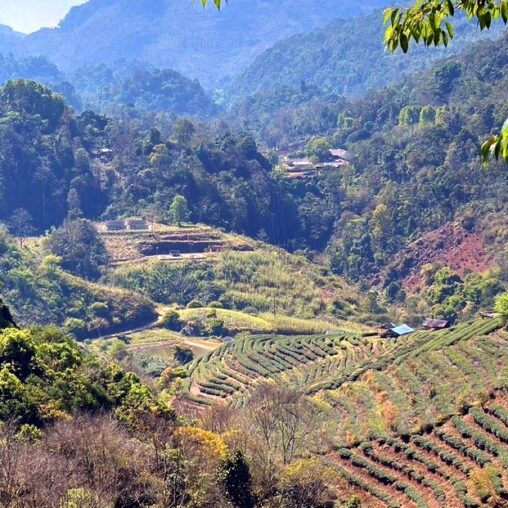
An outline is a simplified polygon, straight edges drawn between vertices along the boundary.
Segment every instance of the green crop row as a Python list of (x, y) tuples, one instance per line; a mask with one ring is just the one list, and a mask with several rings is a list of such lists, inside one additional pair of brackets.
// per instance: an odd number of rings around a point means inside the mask
[(508, 429), (504, 425), (485, 413), (484, 411), (478, 408), (471, 408), (469, 412), (472, 416), (475, 422), (488, 432), (492, 434), (505, 443), (508, 443)]
[(369, 443), (364, 443), (359, 447), (367, 457), (373, 461), (394, 470), (399, 471), (418, 483), (429, 488), (434, 492), (436, 499), (443, 501), (445, 498), (444, 492), (439, 485), (429, 480), (422, 474), (417, 471), (409, 465), (401, 460), (401, 457), (397, 460), (387, 457), (382, 456), (375, 452), (371, 444)]
[(394, 476), (381, 469), (368, 460), (358, 455), (352, 453), (348, 449), (349, 454), (343, 450), (339, 450), (339, 454), (345, 459), (349, 460), (354, 465), (367, 471), (369, 475), (376, 479), (381, 483), (385, 485), (390, 485), (402, 492), (417, 505), (418, 508), (425, 508), (428, 506), (424, 499), (414, 488), (399, 480)]
[(465, 464), (455, 456), (433, 442), (422, 436), (413, 436), (412, 440), (416, 445), (425, 450), (433, 454), (439, 458), (448, 465), (452, 466), (466, 474), (470, 474), (471, 468)]
[(497, 418), (503, 422), (507, 427), (508, 425), (508, 410), (505, 408), (501, 406), (497, 405), (493, 405), (489, 407), (489, 411)]
[(481, 450), (485, 450), (491, 453), (495, 456), (499, 458), (505, 467), (508, 467), (508, 456), (506, 452), (506, 449), (487, 436), (473, 428), (458, 417), (453, 417), (451, 421), (453, 425), (459, 432), (463, 436), (472, 440), (475, 445)]
[(339, 465), (334, 463), (333, 465), (334, 469), (338, 471), (350, 484), (355, 486), (369, 493), (383, 502), (387, 505), (387, 508), (401, 508), (401, 505), (388, 495), (381, 490), (374, 487), (371, 483), (364, 481), (356, 476), (350, 473), (345, 469)]

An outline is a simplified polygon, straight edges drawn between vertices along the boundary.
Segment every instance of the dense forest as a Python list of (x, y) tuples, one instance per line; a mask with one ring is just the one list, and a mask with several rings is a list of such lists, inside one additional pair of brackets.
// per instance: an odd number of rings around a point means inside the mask
[[(501, 32), (501, 27), (493, 27), (491, 32), (481, 33), (464, 18), (459, 18), (455, 26), (456, 33), (450, 48), (413, 48), (411, 58), (406, 58), (403, 54), (387, 52), (383, 45), (383, 24), (378, 21), (383, 14), (379, 11), (368, 16), (350, 19), (337, 19), (322, 28), (306, 33), (302, 33), (286, 38), (264, 52), (234, 81), (229, 90), (231, 99), (240, 99), (258, 92), (268, 92), (285, 86), (298, 87), (303, 83), (308, 86), (316, 86), (328, 94), (332, 93), (341, 96), (362, 96), (368, 91), (377, 90), (399, 81), (405, 76), (429, 67), (437, 60), (460, 52), (466, 47), (476, 40), (489, 38)], [(362, 44), (357, 43), (357, 33), (362, 33)]]

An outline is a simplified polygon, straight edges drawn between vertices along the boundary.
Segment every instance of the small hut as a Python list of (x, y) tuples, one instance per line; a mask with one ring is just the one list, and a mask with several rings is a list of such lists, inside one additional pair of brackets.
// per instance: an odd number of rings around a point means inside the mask
[(382, 327), (381, 337), (386, 338), (395, 338), (412, 333), (416, 330), (406, 324), (404, 324), (397, 326), (392, 323), (391, 325), (386, 325)]
[(125, 221), (121, 220), (108, 220), (110, 221), (106, 221), (105, 225), (107, 231), (121, 231), (126, 229), (126, 226)]
[(422, 325), (424, 329), (431, 330), (436, 330), (445, 329), (450, 327), (450, 321), (446, 320), (428, 318), (424, 321)]

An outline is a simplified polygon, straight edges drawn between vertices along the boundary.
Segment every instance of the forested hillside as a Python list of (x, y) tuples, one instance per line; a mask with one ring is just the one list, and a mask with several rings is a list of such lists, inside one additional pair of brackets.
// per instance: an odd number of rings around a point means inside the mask
[(53, 91), (57, 92), (63, 96), (74, 108), (80, 109), (82, 106), (81, 100), (78, 96), (73, 86), (61, 70), (48, 59), (40, 56), (16, 57), (7, 50), (0, 55), (0, 83), (3, 84), (9, 80), (22, 79), (29, 79), (51, 87)]
[[(98, 174), (91, 169), (90, 160), (94, 153), (105, 141), (105, 129), (108, 123), (106, 119), (89, 113), (77, 118), (59, 95), (34, 81), (10, 81), (0, 89), (0, 113), (2, 120), (0, 131), (0, 144), (2, 148), (0, 190), (0, 221), (10, 220), (14, 229), (33, 227), (40, 231), (53, 225), (61, 224), (69, 209), (78, 208), (88, 217), (94, 217), (103, 210), (106, 204), (106, 198)], [(18, 211), (23, 210), (28, 214), (22, 222)]]
[[(165, 122), (163, 135), (157, 128), (147, 132), (137, 121), (114, 121), (89, 113), (77, 117), (62, 100), (48, 90), (27, 82), (8, 83), (0, 96), (0, 104), (7, 120), (3, 128), (5, 139), (19, 139), (19, 128), (26, 129), (34, 142), (22, 145), (21, 152), (13, 151), (13, 141), (9, 146), (10, 159), (4, 159), (4, 207), (1, 216), (14, 233), (21, 227), (19, 209), (28, 211), (38, 232), (61, 223), (67, 215), (94, 218), (153, 214), (163, 220), (171, 220), (170, 205), (179, 194), (185, 198), (188, 219), (270, 241), (291, 250), (306, 249), (309, 256), (326, 250), (333, 270), (354, 280), (363, 280), (367, 286), (380, 284), (390, 300), (401, 302), (416, 289), (426, 291), (422, 313), (435, 305), (439, 315), (453, 315), (465, 306), (474, 287), (476, 305), (491, 306), (492, 298), (503, 286), (506, 277), (503, 271), (492, 278), (466, 279), (468, 271), (481, 273), (505, 266), (498, 229), (503, 227), (505, 172), (495, 167), (483, 172), (477, 150), (486, 134), (500, 125), (506, 113), (502, 84), (506, 78), (506, 51), (508, 42), (505, 36), (500, 41), (482, 42), (461, 57), (435, 64), (429, 71), (408, 78), (402, 85), (350, 102), (321, 103), (320, 95), (305, 87), (294, 98), (297, 108), (291, 114), (300, 127), (293, 133), (290, 123), (280, 124), (284, 135), (297, 140), (317, 132), (327, 135), (317, 143), (348, 149), (353, 164), (344, 168), (327, 168), (308, 180), (287, 180), (281, 172), (271, 170), (278, 154), (263, 155), (251, 135), (228, 129), (224, 124), (209, 126), (187, 120)], [(476, 244), (475, 264), (465, 264), (452, 248), (440, 257), (430, 254), (416, 258), (409, 245), (423, 235), (447, 226), (455, 221), (454, 234), (466, 246)], [(438, 271), (443, 266), (451, 267), (450, 295), (434, 296), (432, 286), (444, 284)], [(420, 273), (426, 264), (435, 264), (428, 278)], [(306, 149), (310, 156), (316, 144), (311, 140)], [(248, 127), (250, 117), (238, 120)], [(488, 239), (497, 234), (497, 245)], [(261, 104), (268, 112), (270, 101)], [(277, 140), (277, 129), (270, 133)], [(44, 156), (38, 146), (46, 147)]]
[(112, 1), (92, 0), (81, 6), (74, 7), (57, 29), (44, 29), (15, 41), (11, 50), (22, 54), (47, 56), (65, 71), (83, 66), (115, 62), (120, 59), (139, 60), (164, 68), (172, 68), (192, 78), (198, 78), (208, 87), (220, 85), (251, 63), (252, 59), (277, 41), (287, 36), (320, 26), (332, 18), (355, 16), (389, 4), (386, 0), (371, 0), (360, 3), (350, 0), (339, 2), (328, 0), (319, 4), (306, 0), (295, 3), (286, 0), (277, 2), (252, 1), (231, 3), (218, 12), (214, 9), (203, 10), (200, 4), (191, 5), (187, 2), (172, 2), (168, 0), (116, 0)]
[(81, 68), (70, 74), (70, 79), (80, 97), (83, 104), (82, 108), (115, 116), (127, 114), (138, 116), (161, 113), (166, 113), (183, 116), (195, 116), (203, 118), (211, 117), (218, 113), (219, 109), (205, 93), (197, 80), (191, 80), (170, 69), (151, 69), (149, 65), (129, 61), (127, 62), (118, 62), (111, 66), (105, 65), (90, 66)]
[[(386, 51), (383, 42), (382, 11), (378, 11), (367, 16), (351, 19), (339, 19), (317, 30), (292, 36), (279, 42), (259, 56), (231, 86), (230, 95), (234, 98), (241, 98), (256, 92), (264, 92), (286, 86), (299, 86), (302, 82), (309, 86), (316, 86), (325, 92), (348, 96), (359, 96), (370, 90), (378, 90), (392, 83), (397, 82), (404, 76), (428, 67), (437, 60), (447, 56), (460, 53), (462, 49), (475, 40), (492, 37), (500, 33), (501, 27), (495, 28), (490, 33), (482, 33), (464, 19), (459, 20), (456, 29), (456, 35), (450, 47), (445, 49), (414, 48), (411, 58), (407, 58), (401, 53), (391, 53)], [(358, 45), (358, 34), (361, 34), (362, 40)]]
[[(488, 214), (496, 214), (501, 221), (505, 212), (504, 190), (506, 186), (506, 170), (493, 164), (488, 171), (482, 170), (478, 149), (487, 134), (501, 125), (506, 115), (506, 98), (502, 92), (506, 87), (508, 37), (503, 37), (502, 41), (480, 43), (462, 56), (436, 65), (431, 71), (407, 80), (404, 86), (390, 89), (346, 106), (339, 117), (339, 127), (331, 138), (331, 143), (347, 147), (353, 155), (354, 170), (357, 180), (355, 193), (367, 206), (344, 212), (330, 244), (338, 271), (361, 277), (373, 272), (388, 262), (390, 257), (426, 231), (432, 230), (451, 220), (463, 220), (464, 228), (474, 231), (477, 227), (487, 235), (490, 227), (495, 227), (495, 219), (484, 220)], [(357, 253), (353, 237), (363, 246)]]

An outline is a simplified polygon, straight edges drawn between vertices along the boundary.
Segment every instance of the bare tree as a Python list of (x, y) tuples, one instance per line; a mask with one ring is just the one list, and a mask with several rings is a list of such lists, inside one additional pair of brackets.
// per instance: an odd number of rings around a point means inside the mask
[(21, 248), (23, 246), (23, 240), (35, 231), (33, 224), (33, 219), (29, 212), (22, 208), (14, 210), (7, 222), (8, 227), (11, 233), (18, 238), (19, 243)]
[(264, 383), (251, 397), (248, 407), (248, 414), (254, 428), (260, 435), (266, 447), (276, 458), (286, 465), (290, 463), (297, 455), (307, 448), (310, 438), (315, 436), (318, 419), (317, 410), (310, 401), (298, 392), (283, 388), (271, 383)]

